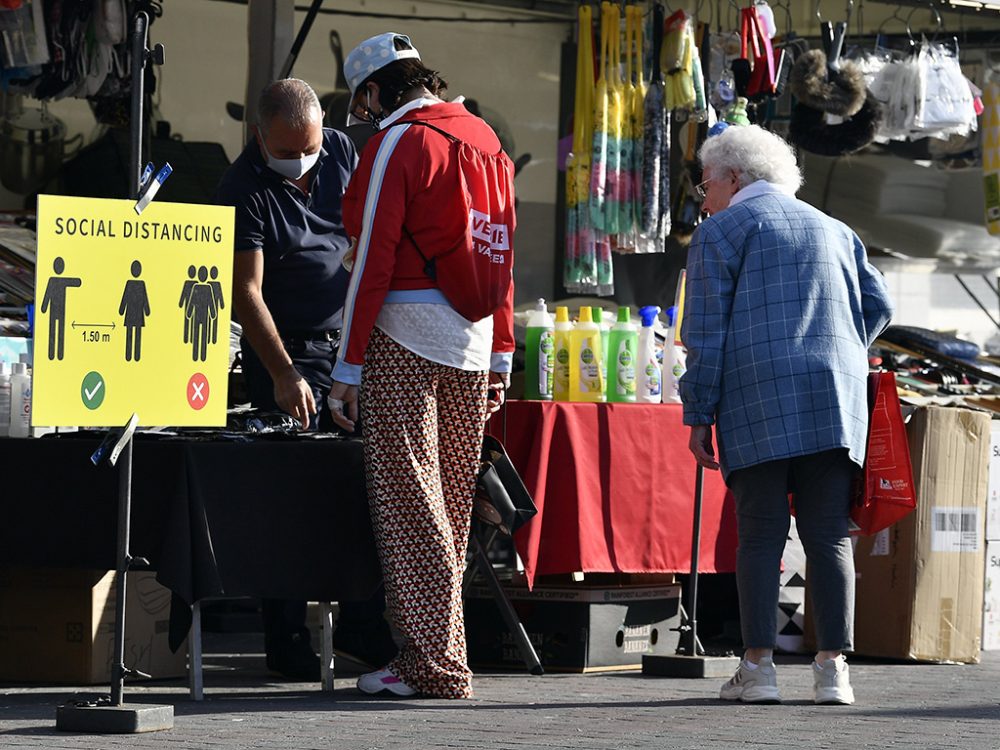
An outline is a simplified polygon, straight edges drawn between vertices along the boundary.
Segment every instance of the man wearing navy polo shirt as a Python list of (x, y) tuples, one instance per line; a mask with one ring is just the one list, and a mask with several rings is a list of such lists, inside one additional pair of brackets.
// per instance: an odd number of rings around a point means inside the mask
[[(326, 403), (338, 344), (348, 273), (342, 262), (350, 244), (341, 219), (341, 199), (357, 161), (356, 149), (344, 134), (322, 127), (322, 112), (317, 96), (306, 82), (287, 78), (270, 84), (260, 96), (255, 137), (224, 175), (218, 189), (217, 202), (235, 206), (234, 310), (243, 328), (242, 363), (251, 402), (256, 408), (284, 411), (300, 420), (304, 429), (334, 429)], [(315, 679), (319, 673), (319, 660), (313, 652), (305, 623), (306, 605), (301, 601), (266, 600), (262, 602), (268, 668), (295, 679)], [(391, 659), (396, 651), (383, 615), (385, 598), (380, 594), (368, 602), (342, 602), (334, 642), (335, 647), (377, 667)]]

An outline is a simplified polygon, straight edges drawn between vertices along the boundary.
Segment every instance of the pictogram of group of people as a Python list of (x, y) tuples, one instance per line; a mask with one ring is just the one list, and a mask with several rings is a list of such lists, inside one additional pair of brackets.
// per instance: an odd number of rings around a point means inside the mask
[[(218, 268), (191, 265), (182, 289), (179, 305), (183, 312), (183, 342), (192, 345), (192, 361), (206, 361), (209, 343), (217, 343), (219, 311), (225, 307), (222, 285), (218, 280)], [(125, 329), (125, 360), (138, 362), (141, 358), (142, 331), (151, 312), (150, 303), (145, 281), (141, 279), (142, 266), (139, 260), (133, 260), (130, 270), (132, 278), (126, 281), (118, 312), (122, 316)], [(48, 358), (62, 360), (64, 356), (67, 307), (67, 289), (82, 286), (82, 279), (78, 277), (64, 276), (65, 260), (58, 256), (53, 263), (54, 274), (48, 281), (39, 312), (49, 315)]]
[(218, 280), (218, 267), (212, 266), (210, 270), (203, 265), (197, 269), (192, 264), (188, 269), (188, 280), (184, 283), (179, 304), (185, 311), (184, 334), (184, 342), (192, 344), (192, 360), (197, 361), (205, 361), (207, 357), (207, 348), (209, 343), (216, 344), (218, 336), (218, 321), (219, 311), (225, 307), (221, 284)]

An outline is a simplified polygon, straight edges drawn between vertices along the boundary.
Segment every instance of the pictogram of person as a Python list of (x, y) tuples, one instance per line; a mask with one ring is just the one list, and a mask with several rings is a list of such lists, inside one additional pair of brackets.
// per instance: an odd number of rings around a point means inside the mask
[(142, 269), (141, 264), (138, 260), (134, 260), (131, 265), (131, 275), (134, 277), (126, 282), (119, 310), (119, 314), (124, 316), (124, 323), (126, 331), (125, 354), (126, 361), (139, 361), (141, 356), (141, 338), (146, 316), (150, 315), (150, 307), (145, 282), (139, 279)]
[(48, 280), (40, 311), (44, 314), (49, 311), (48, 359), (54, 359), (63, 360), (64, 355), (66, 305), (66, 290), (71, 287), (81, 287), (83, 281), (77, 277), (62, 277), (61, 275), (65, 269), (65, 263), (62, 257), (56, 257), (53, 264), (53, 268), (55, 275)]
[(209, 285), (211, 286), (213, 294), (213, 301), (216, 311), (212, 321), (211, 342), (213, 344), (217, 343), (218, 329), (218, 311), (225, 308), (223, 291), (221, 283), (217, 281), (218, 273), (218, 268), (214, 265), (210, 270), (210, 280)]
[[(196, 276), (197, 271), (195, 265), (190, 265), (188, 269), (188, 280), (184, 282), (182, 293), (180, 297), (179, 306), (181, 309), (186, 311), (187, 305), (194, 287), (197, 283)], [(191, 322), (189, 317), (185, 313), (184, 322), (184, 336), (183, 340), (185, 344), (190, 343), (191, 327)]]
[(207, 282), (209, 273), (207, 267), (201, 266), (198, 270), (198, 284), (193, 287), (186, 311), (186, 316), (191, 320), (191, 331), (192, 357), (193, 361), (205, 361), (207, 357), (207, 350), (213, 322), (217, 316), (212, 286)]

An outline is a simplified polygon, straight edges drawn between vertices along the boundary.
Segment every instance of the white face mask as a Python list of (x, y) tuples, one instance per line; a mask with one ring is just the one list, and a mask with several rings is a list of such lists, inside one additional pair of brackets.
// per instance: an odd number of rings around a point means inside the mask
[(277, 159), (271, 155), (264, 144), (263, 137), (260, 142), (266, 156), (267, 166), (280, 175), (290, 180), (298, 180), (310, 171), (318, 160), (320, 153), (309, 154), (297, 159)]

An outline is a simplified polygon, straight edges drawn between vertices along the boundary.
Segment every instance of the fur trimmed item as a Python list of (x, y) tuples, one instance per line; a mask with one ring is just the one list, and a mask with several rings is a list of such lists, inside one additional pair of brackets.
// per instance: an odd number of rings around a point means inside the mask
[(799, 56), (792, 69), (789, 81), (791, 91), (799, 102), (809, 107), (843, 117), (851, 117), (864, 106), (866, 98), (866, 88), (862, 71), (855, 64), (841, 59), (839, 70), (828, 69), (826, 55), (822, 50), (812, 49)]
[(825, 156), (839, 156), (856, 152), (873, 141), (878, 131), (882, 115), (881, 105), (869, 91), (861, 108), (853, 117), (837, 125), (826, 124), (824, 112), (799, 102), (793, 108), (789, 130), (789, 140), (806, 151)]

